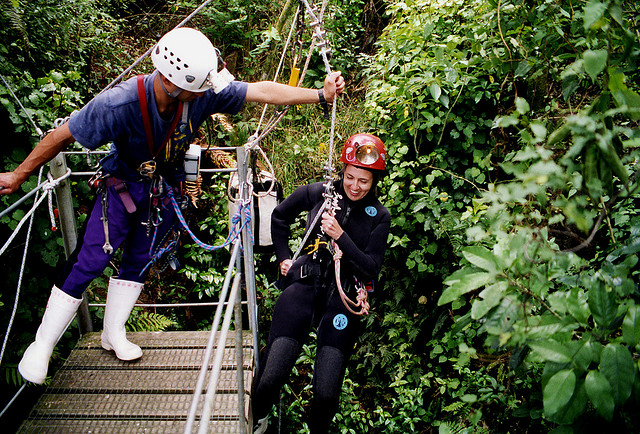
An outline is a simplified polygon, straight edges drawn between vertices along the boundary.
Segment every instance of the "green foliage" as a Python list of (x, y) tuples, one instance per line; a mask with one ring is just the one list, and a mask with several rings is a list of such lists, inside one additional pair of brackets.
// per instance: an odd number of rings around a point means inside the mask
[[(374, 307), (384, 323), (370, 331), (377, 341), (376, 351), (366, 347), (359, 354), (368, 375), (382, 375), (381, 383), (389, 383), (398, 375), (414, 388), (426, 387), (432, 399), (422, 423), (439, 426), (442, 432), (491, 424), (491, 430), (513, 431), (523, 427), (517, 418), (525, 414), (536, 431), (545, 423), (570, 424), (583, 414), (612, 420), (629, 430), (637, 421), (617, 415), (635, 395), (633, 385), (637, 376), (635, 335), (636, 213), (633, 203), (635, 175), (630, 175), (637, 159), (637, 65), (638, 39), (633, 30), (637, 8), (632, 2), (617, 1), (574, 4), (567, 2), (416, 1), (390, 3), (388, 10), (393, 21), (378, 42), (379, 52), (365, 59), (369, 66), (364, 73), (370, 78), (367, 105), (374, 127), (384, 136), (390, 155), (390, 175), (385, 181), (386, 203), (393, 217), (385, 270), (385, 293), (394, 298)], [(486, 394), (470, 388), (483, 374), (488, 379), (508, 378), (512, 386)], [(628, 376), (624, 389), (610, 367), (617, 366)], [(448, 401), (445, 394), (453, 383), (465, 391)], [(444, 336), (457, 344), (449, 348), (425, 336)], [(419, 373), (431, 373), (430, 382), (420, 387)], [(458, 367), (472, 364), (473, 378)], [(493, 368), (478, 361), (488, 358), (497, 360)], [(456, 314), (446, 315), (437, 305), (450, 308)]]
[[(566, 54), (555, 85), (570, 106), (582, 91), (594, 101), (574, 112), (558, 110), (565, 121), (553, 130), (555, 108), (531, 105), (523, 97), (517, 97), (510, 113), (496, 118), (492, 126), (501, 132), (514, 131), (519, 147), (506, 154), (500, 166), (504, 173), (499, 182), (491, 183), (479, 199), (487, 207), (482, 212), (483, 218), (467, 228), (467, 246), (461, 249), (461, 267), (444, 280), (446, 286), (437, 303), (468, 312), (473, 321), (481, 321), (485, 347), (494, 351), (530, 349), (526, 361), (544, 365), (541, 386), (545, 418), (560, 425), (578, 424), (579, 418), (593, 409), (609, 422), (631, 397), (639, 370), (633, 359), (637, 356), (633, 335), (636, 308), (637, 220), (632, 198), (637, 196), (628, 163), (637, 159), (636, 150), (622, 145), (623, 141), (633, 143), (638, 135), (637, 115), (640, 104), (636, 90), (627, 86), (636, 73), (625, 43), (637, 48), (638, 40), (630, 41), (625, 17), (627, 2), (587, 3), (581, 14), (583, 26), (571, 25), (572, 39), (579, 41)], [(535, 65), (522, 78), (526, 80), (538, 71)], [(626, 421), (628, 430), (638, 422)], [(631, 150), (630, 154), (622, 157), (618, 154)], [(602, 230), (605, 219), (608, 235)], [(517, 40), (524, 49), (525, 41)]]
[[(389, 172), (380, 189), (393, 218), (387, 258), (357, 350), (345, 380), (336, 426), (340, 432), (467, 432), (538, 432), (570, 427), (580, 430), (594, 421), (637, 432), (638, 363), (640, 339), (640, 312), (637, 289), (640, 214), (635, 207), (639, 134), (637, 5), (633, 1), (489, 1), (394, 0), (385, 2), (339, 1), (328, 6), (324, 21), (333, 43), (335, 65), (348, 79), (348, 93), (339, 106), (336, 148), (355, 131), (371, 131), (382, 136), (389, 150)], [(0, 20), (0, 72), (44, 131), (56, 117), (66, 116), (122, 70), (153, 41), (153, 35), (169, 29), (198, 4), (186, 1), (159, 2), (148, 15), (136, 1), (54, 3), (44, 1), (4, 3)], [(229, 0), (208, 9), (191, 23), (209, 34), (238, 78), (271, 79), (279, 58), (284, 33), (268, 29), (286, 2), (261, 3)], [(263, 143), (288, 194), (299, 184), (319, 179), (326, 160), (329, 128), (316, 107), (292, 108), (279, 127)], [(171, 301), (217, 296), (228, 259), (226, 252), (205, 253), (193, 244), (182, 245), (183, 271), (153, 281)], [(208, 179), (198, 209), (188, 218), (199, 239), (219, 245), (227, 234), (226, 182)], [(22, 293), (31, 303), (43, 307), (51, 282), (33, 271), (59, 266), (62, 249), (44, 217), (34, 224), (40, 240), (38, 262), (28, 262)], [(308, 431), (303, 415), (309, 405), (314, 347), (306, 345), (291, 382), (284, 390), (283, 420), (290, 431)], [(5, 87), (0, 85), (1, 118), (14, 146), (1, 157), (4, 167), (12, 170), (36, 142), (31, 125)], [(269, 283), (275, 280), (272, 259), (264, 255), (257, 266), (262, 332), (279, 292)], [(249, 116), (234, 118), (241, 132), (208, 137), (210, 143), (237, 143), (254, 131), (261, 107), (248, 107)], [(131, 321), (135, 329), (161, 329), (189, 319), (152, 315), (136, 310)], [(10, 367), (32, 337), (34, 330), (19, 326), (8, 358)], [(305, 86), (319, 85), (324, 68), (317, 56), (312, 61)], [(42, 309), (20, 308), (19, 324), (38, 324)], [(3, 233), (12, 231), (25, 210), (3, 218)], [(8, 282), (17, 281), (16, 264), (3, 258)], [(10, 296), (0, 293), (0, 314), (6, 317)], [(390, 22), (372, 51), (371, 44), (384, 20)], [(368, 91), (364, 105), (354, 97), (360, 88)], [(209, 319), (194, 319), (204, 329)], [(16, 198), (1, 198), (6, 206)], [(96, 294), (105, 283), (97, 281)]]

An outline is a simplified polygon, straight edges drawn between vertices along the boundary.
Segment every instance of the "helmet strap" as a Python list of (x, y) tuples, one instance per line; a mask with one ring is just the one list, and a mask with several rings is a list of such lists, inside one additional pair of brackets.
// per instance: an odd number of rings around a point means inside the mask
[(178, 87), (177, 87), (175, 91), (169, 92), (164, 83), (162, 79), (163, 75), (159, 72), (159, 79), (161, 87), (168, 96), (173, 99), (177, 99), (178, 95), (184, 90)]

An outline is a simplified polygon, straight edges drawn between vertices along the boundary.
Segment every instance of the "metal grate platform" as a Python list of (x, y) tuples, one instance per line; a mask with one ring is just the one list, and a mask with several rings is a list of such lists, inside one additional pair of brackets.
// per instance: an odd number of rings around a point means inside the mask
[[(17, 432), (26, 433), (183, 433), (210, 332), (149, 332), (145, 333), (128, 333), (128, 339), (142, 347), (143, 355), (138, 361), (126, 362), (118, 360), (112, 352), (107, 352), (100, 347), (100, 333), (89, 333), (82, 337), (64, 365), (56, 374), (50, 384)], [(238, 416), (237, 369), (235, 358), (235, 338), (233, 332), (227, 341), (217, 393), (208, 431), (212, 433), (238, 433), (240, 424), (249, 420), (249, 405), (253, 366), (253, 349), (251, 332), (243, 332), (243, 346), (245, 401), (244, 415)], [(200, 404), (195, 426), (197, 430), (201, 408)], [(200, 401), (204, 400), (205, 389)]]

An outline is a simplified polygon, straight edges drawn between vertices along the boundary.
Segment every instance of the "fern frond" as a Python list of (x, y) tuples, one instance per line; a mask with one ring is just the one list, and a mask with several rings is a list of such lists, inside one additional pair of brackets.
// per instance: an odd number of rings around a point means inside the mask
[(165, 316), (161, 314), (150, 312), (142, 311), (130, 317), (127, 326), (127, 330), (140, 332), (145, 331), (149, 332), (152, 331), (163, 331), (172, 326), (178, 325), (177, 323)]
[(17, 365), (8, 365), (1, 368), (5, 371), (3, 376), (7, 385), (11, 386), (16, 387), (20, 386), (25, 383), (24, 379), (20, 374), (17, 368)]
[(444, 411), (449, 412), (455, 412), (461, 409), (465, 406), (465, 403), (458, 401), (457, 401), (443, 408)]
[(0, 8), (4, 14), (8, 17), (11, 24), (11, 27), (19, 33), (25, 45), (28, 46), (28, 35), (26, 25), (19, 10), (17, 9), (18, 5), (18, 2), (14, 2), (10, 0), (5, 0), (0, 3)]

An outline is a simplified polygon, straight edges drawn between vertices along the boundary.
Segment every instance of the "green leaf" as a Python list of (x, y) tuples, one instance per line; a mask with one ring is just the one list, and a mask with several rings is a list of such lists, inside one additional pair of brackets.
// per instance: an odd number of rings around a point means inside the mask
[(502, 128), (506, 128), (512, 126), (518, 125), (519, 121), (518, 121), (517, 117), (509, 115), (510, 116), (504, 116), (496, 118), (495, 125), (498, 127)]
[(584, 384), (584, 379), (577, 378), (573, 394), (568, 404), (561, 408), (557, 414), (552, 419), (553, 422), (561, 424), (572, 424), (578, 417), (582, 416), (585, 410), (588, 400)]
[(585, 386), (588, 397), (594, 405), (599, 414), (609, 421), (613, 420), (612, 419), (615, 406), (612, 394), (612, 389), (606, 377), (599, 371), (592, 370), (588, 372), (585, 381)]
[(590, 76), (593, 81), (595, 81), (597, 77), (605, 68), (607, 64), (608, 54), (607, 50), (602, 49), (600, 50), (589, 50), (585, 51), (583, 55), (585, 72)]
[[(611, 67), (608, 70), (609, 77), (608, 86), (618, 106), (622, 106), (626, 105), (633, 108), (640, 108), (640, 95), (636, 92), (628, 88), (625, 83), (625, 77), (624, 73), (615, 68)], [(632, 117), (637, 118), (637, 114), (636, 116), (631, 115)]]
[(589, 299), (588, 304), (594, 319), (599, 326), (603, 328), (607, 327), (615, 317), (617, 313), (617, 299), (616, 294), (612, 291), (607, 291), (603, 283), (594, 279), (593, 284), (589, 292)]
[(578, 368), (587, 371), (591, 363), (600, 361), (600, 354), (603, 348), (601, 344), (582, 339), (581, 341), (572, 341), (571, 343), (577, 346), (577, 350), (573, 355), (573, 364)]
[(472, 264), (480, 268), (489, 272), (496, 273), (497, 271), (497, 259), (493, 253), (485, 247), (479, 246), (471, 246), (464, 249), (462, 253), (465, 258)]
[(484, 272), (478, 272), (466, 274), (464, 278), (459, 280), (453, 281), (448, 280), (444, 283), (451, 285), (443, 292), (438, 301), (438, 305), (443, 305), (457, 299), (467, 293), (485, 285), (493, 279), (493, 274)]
[(606, 4), (596, 0), (592, 0), (584, 8), (583, 12), (584, 16), (583, 24), (585, 31), (590, 30), (595, 23), (602, 19), (605, 12), (607, 8)]
[(472, 304), (471, 315), (473, 319), (479, 319), (485, 316), (489, 311), (500, 303), (506, 292), (507, 286), (506, 282), (496, 282), (495, 284), (489, 285), (479, 294), (479, 298), (475, 299)]
[(438, 101), (442, 93), (442, 91), (439, 85), (435, 83), (434, 83), (430, 85), (429, 90), (431, 94), (431, 95), (435, 101)]
[(628, 310), (623, 321), (622, 328), (623, 339), (625, 343), (629, 344), (630, 346), (634, 347), (640, 343), (640, 306), (633, 305)]
[(582, 324), (586, 323), (589, 317), (589, 309), (588, 304), (587, 297), (584, 291), (577, 287), (573, 287), (567, 297), (567, 308), (572, 317)]
[(612, 388), (614, 401), (616, 405), (623, 405), (631, 395), (633, 379), (636, 374), (632, 356), (627, 348), (621, 345), (611, 343), (606, 345), (602, 353), (599, 368), (600, 372), (606, 377)]
[(517, 112), (523, 115), (527, 114), (530, 110), (530, 106), (529, 104), (525, 99), (521, 97), (516, 97), (515, 102)]
[(529, 71), (531, 70), (532, 66), (526, 59), (520, 62), (516, 68), (514, 75), (517, 77), (522, 77), (526, 76)]
[(571, 352), (567, 346), (554, 340), (548, 340), (544, 341), (540, 340), (541, 341), (531, 341), (526, 344), (538, 355), (544, 360), (559, 363), (567, 363), (571, 362), (572, 358)]
[(576, 375), (572, 369), (565, 369), (558, 372), (551, 377), (547, 383), (543, 391), (543, 401), (544, 411), (547, 416), (550, 417), (557, 414), (561, 408), (567, 404), (573, 395), (576, 383)]

